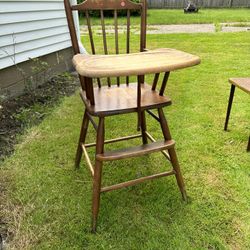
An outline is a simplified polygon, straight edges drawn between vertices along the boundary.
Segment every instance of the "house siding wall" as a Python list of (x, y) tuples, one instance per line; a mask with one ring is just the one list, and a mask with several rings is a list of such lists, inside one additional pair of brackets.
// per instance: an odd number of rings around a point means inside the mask
[(67, 21), (65, 15), (63, 0), (18, 0), (10, 0), (6, 1), (0, 0), (0, 69), (1, 69), (29, 60), (29, 58), (39, 57), (54, 52), (71, 47), (71, 43), (67, 25)]
[[(25, 91), (27, 79), (33, 79), (32, 84), (36, 86), (43, 84), (49, 78), (53, 75), (65, 71), (73, 71), (72, 60), (73, 52), (65, 13), (63, 0), (0, 0), (0, 101), (2, 96), (10, 97), (20, 95)], [(39, 78), (37, 73), (32, 69), (34, 65), (31, 58), (39, 58), (40, 61), (46, 62), (49, 66), (49, 72), (41, 73), (45, 77)], [(77, 28), (79, 20), (76, 12), (74, 17)], [(71, 0), (74, 5), (77, 0)], [(80, 34), (78, 29), (78, 36)], [(24, 72), (22, 75), (20, 72)]]

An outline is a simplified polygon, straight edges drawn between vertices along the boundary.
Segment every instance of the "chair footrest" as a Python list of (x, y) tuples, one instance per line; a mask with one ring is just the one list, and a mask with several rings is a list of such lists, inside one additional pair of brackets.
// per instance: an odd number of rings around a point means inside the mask
[(158, 141), (151, 143), (139, 146), (122, 149), (120, 150), (108, 151), (102, 154), (98, 154), (96, 155), (96, 159), (100, 161), (110, 161), (122, 159), (139, 156), (145, 155), (151, 153), (168, 149), (174, 147), (176, 141), (172, 140), (167, 140), (169, 141)]

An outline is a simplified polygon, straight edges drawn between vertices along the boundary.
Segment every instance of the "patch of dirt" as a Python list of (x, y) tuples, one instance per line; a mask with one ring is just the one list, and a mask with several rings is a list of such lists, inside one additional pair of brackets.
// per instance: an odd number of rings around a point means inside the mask
[[(14, 146), (17, 142), (17, 135), (18, 135), (24, 132), (25, 128), (40, 123), (46, 115), (44, 111), (49, 107), (53, 107), (63, 96), (69, 96), (75, 93), (76, 90), (79, 85), (78, 76), (66, 73), (64, 74), (52, 77), (48, 82), (40, 86), (36, 89), (28, 91), (21, 96), (14, 98), (0, 101), (0, 163), (14, 151)], [(1, 172), (0, 177), (0, 250), (3, 249), (4, 245), (12, 238), (12, 231), (10, 227), (13, 223), (15, 224), (16, 220), (8, 217), (8, 212), (5, 212), (10, 209), (6, 199), (7, 190), (10, 185), (11, 180), (11, 176), (0, 167)]]
[(204, 181), (206, 184), (207, 185), (211, 187), (220, 187), (221, 183), (220, 178), (220, 172), (217, 170), (213, 168), (208, 171), (205, 171), (202, 175), (202, 177)]
[[(0, 103), (0, 161), (13, 152), (14, 146), (16, 143), (16, 135), (21, 133), (28, 125), (34, 125), (42, 121), (45, 115), (42, 111), (42, 106), (52, 106), (63, 96), (68, 96), (74, 93), (76, 89), (79, 85), (78, 80), (76, 77), (69, 74), (65, 74), (52, 77), (46, 84), (40, 85), (37, 89), (30, 91), (26, 93), (21, 96), (15, 98), (4, 100)], [(31, 108), (34, 104), (40, 106), (37, 111)]]

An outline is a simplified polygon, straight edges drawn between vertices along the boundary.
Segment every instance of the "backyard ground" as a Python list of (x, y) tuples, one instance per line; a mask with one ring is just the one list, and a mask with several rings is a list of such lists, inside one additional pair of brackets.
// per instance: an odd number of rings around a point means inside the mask
[[(157, 10), (153, 9), (148, 11), (148, 24), (153, 25), (157, 25), (180, 24), (212, 24), (238, 22), (249, 22), (249, 8), (238, 8), (236, 9), (202, 9), (196, 14), (184, 14), (182, 9), (167, 9)], [(100, 20), (97, 18), (92, 18), (92, 25), (100, 24)], [(132, 21), (138, 24), (140, 23), (140, 17), (131, 17)], [(119, 19), (119, 24), (126, 24), (126, 17)], [(113, 18), (109, 18), (106, 22), (106, 24), (114, 24)], [(80, 23), (85, 24), (84, 18), (81, 18)]]
[[(149, 34), (147, 48), (171, 47), (186, 51), (200, 56), (202, 61), (200, 66), (171, 73), (166, 93), (173, 99), (173, 106), (164, 109), (177, 144), (177, 151), (185, 180), (189, 199), (189, 203), (182, 203), (174, 178), (170, 177), (150, 182), (126, 189), (109, 193), (102, 196), (98, 233), (94, 235), (90, 233), (91, 191), (92, 187), (89, 173), (83, 160), (80, 171), (73, 171), (74, 156), (83, 109), (78, 93), (72, 96), (63, 98), (59, 105), (52, 110), (40, 124), (29, 129), (21, 138), (13, 155), (0, 164), (0, 179), (5, 186), (2, 210), (8, 224), (9, 249), (229, 249), (250, 249), (250, 154), (245, 152), (250, 129), (249, 96), (237, 89), (229, 127), (231, 132), (224, 132), (223, 127), (230, 86), (227, 81), (229, 77), (242, 77), (250, 75), (249, 63), (250, 33), (246, 32), (232, 33), (217, 33), (204, 34)], [(160, 153), (148, 156), (121, 162), (105, 163), (104, 172), (104, 184), (111, 184), (162, 170), (169, 166)], [(107, 131), (106, 138), (110, 138), (136, 132), (136, 116), (131, 114), (107, 119)], [(154, 136), (159, 138), (160, 130), (154, 120), (148, 117), (148, 128)], [(132, 34), (134, 52), (138, 46), (138, 38)], [(226, 21), (249, 21), (249, 16), (243, 15), (241, 20), (231, 19)], [(92, 128), (88, 141), (94, 141), (95, 135)], [(110, 46), (114, 46), (114, 40), (108, 36)], [(88, 39), (83, 36), (84, 45), (88, 47)], [(152, 77), (148, 77), (147, 81), (152, 83)], [(124, 128), (124, 124), (132, 124)]]

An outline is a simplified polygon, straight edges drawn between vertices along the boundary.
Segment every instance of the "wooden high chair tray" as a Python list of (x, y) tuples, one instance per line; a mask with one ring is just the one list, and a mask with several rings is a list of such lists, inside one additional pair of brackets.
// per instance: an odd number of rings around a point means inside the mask
[(121, 76), (141, 75), (157, 73), (162, 72), (168, 72), (196, 65), (200, 63), (200, 58), (191, 54), (180, 51), (174, 49), (166, 48), (143, 52), (130, 54), (108, 55), (88, 55), (78, 54), (73, 57), (73, 62), (78, 73), (83, 76), (87, 77), (91, 77), (95, 78)]

